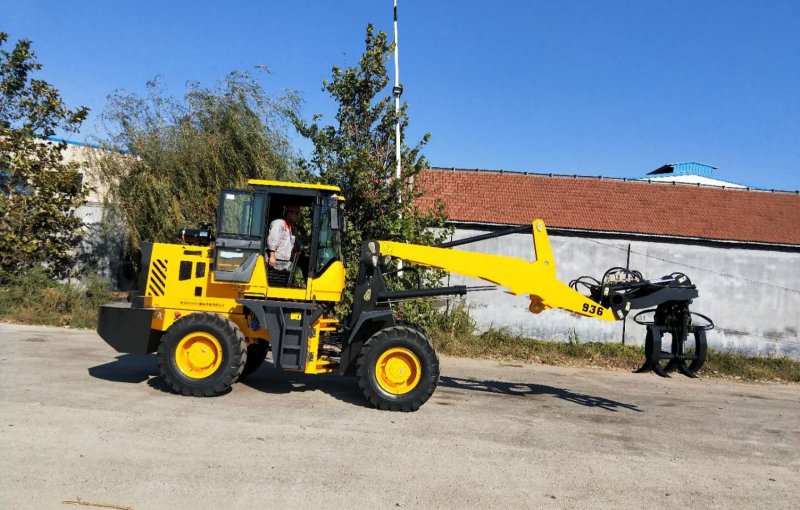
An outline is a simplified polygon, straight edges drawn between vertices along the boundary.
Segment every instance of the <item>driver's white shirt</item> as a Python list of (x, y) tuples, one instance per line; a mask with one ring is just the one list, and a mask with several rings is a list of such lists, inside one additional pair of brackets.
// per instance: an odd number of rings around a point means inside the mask
[(271, 221), (267, 241), (268, 250), (275, 252), (276, 259), (276, 269), (281, 270), (288, 270), (291, 265), (291, 259), (295, 244), (296, 238), (291, 227), (287, 223), (283, 218)]

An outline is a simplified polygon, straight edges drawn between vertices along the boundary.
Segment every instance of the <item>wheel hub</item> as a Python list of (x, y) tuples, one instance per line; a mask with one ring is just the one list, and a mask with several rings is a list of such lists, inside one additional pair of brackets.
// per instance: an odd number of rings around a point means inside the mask
[(185, 376), (196, 379), (206, 378), (216, 372), (222, 361), (222, 349), (218, 340), (212, 335), (202, 332), (194, 332), (185, 336), (179, 341), (175, 353), (175, 359), (177, 367)]
[(421, 365), (419, 359), (414, 353), (407, 349), (403, 348), (391, 348), (381, 354), (376, 363), (376, 376), (378, 384), (383, 390), (389, 393), (397, 395), (407, 393), (414, 389), (419, 383), (421, 376)]

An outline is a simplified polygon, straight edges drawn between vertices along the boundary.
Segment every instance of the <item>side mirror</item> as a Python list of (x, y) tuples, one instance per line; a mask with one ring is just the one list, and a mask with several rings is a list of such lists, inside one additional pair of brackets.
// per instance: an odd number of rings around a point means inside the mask
[[(344, 204), (340, 203), (337, 208), (335, 218), (336, 216), (337, 229), (343, 232), (347, 231), (346, 230), (346, 217), (344, 208)], [(333, 216), (332, 219), (333, 222)]]
[(332, 230), (340, 230), (339, 216), (338, 212), (338, 208), (334, 207), (331, 207), (330, 212), (330, 226)]

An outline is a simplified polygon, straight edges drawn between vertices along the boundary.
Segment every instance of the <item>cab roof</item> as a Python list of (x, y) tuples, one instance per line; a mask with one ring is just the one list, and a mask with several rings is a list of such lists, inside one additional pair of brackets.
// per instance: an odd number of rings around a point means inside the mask
[(338, 186), (319, 184), (321, 183), (301, 183), (285, 181), (254, 179), (248, 180), (248, 185), (253, 186), (258, 186), (281, 187), (288, 188), (311, 189), (326, 191), (339, 192), (341, 191)]

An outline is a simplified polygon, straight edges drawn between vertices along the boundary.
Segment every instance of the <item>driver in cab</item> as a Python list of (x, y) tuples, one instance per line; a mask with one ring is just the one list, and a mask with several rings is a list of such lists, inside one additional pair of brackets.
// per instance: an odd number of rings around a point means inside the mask
[(268, 263), (269, 267), (278, 271), (286, 272), (290, 271), (292, 261), (292, 257), (296, 244), (296, 236), (294, 230), (300, 216), (300, 206), (296, 205), (287, 205), (284, 209), (284, 217), (273, 220), (270, 224), (267, 240), (267, 246), (269, 253), (269, 258)]

